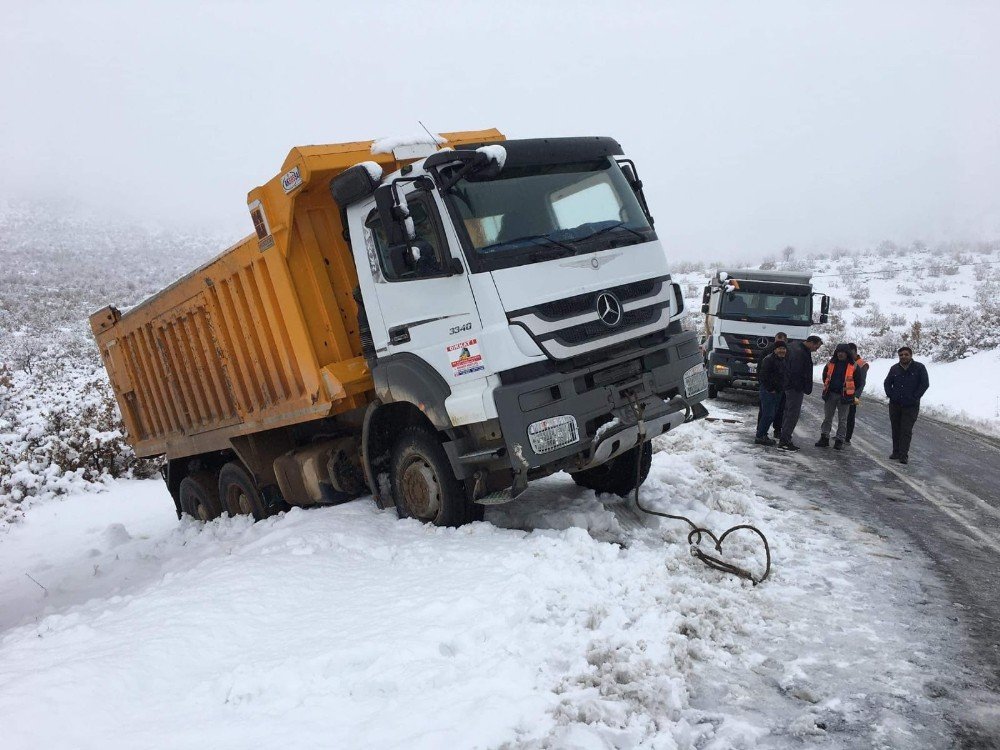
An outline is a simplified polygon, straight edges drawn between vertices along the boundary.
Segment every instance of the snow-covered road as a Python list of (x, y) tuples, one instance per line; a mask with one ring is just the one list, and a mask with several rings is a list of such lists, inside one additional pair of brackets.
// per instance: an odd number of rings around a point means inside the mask
[[(178, 523), (158, 482), (120, 482), (104, 495), (80, 495), (34, 507), (23, 522), (0, 531), (0, 709), (4, 750), (27, 748), (556, 748), (947, 747), (970, 693), (949, 668), (967, 645), (943, 610), (922, 606), (938, 584), (920, 554), (900, 558), (898, 545), (802, 494), (784, 490), (781, 472), (763, 473), (744, 446), (745, 426), (703, 421), (660, 439), (643, 500), (720, 529), (746, 520), (767, 532), (776, 562), (772, 577), (758, 588), (705, 568), (688, 553), (683, 525), (641, 517), (630, 503), (598, 499), (562, 474), (539, 483), (518, 503), (489, 510), (488, 522), (457, 529), (429, 528), (376, 510), (368, 499), (314, 511), (297, 510), (255, 525), (241, 519)], [(729, 553), (743, 565), (761, 566), (751, 540), (737, 539)]]

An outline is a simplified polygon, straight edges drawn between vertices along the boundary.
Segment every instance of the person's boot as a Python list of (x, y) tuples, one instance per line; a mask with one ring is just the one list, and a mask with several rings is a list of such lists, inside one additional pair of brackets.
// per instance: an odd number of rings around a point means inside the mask
[(769, 438), (766, 435), (761, 437), (757, 437), (754, 442), (759, 445), (772, 446), (776, 444), (776, 441)]
[(897, 451), (893, 451), (889, 457), (890, 460), (896, 460), (900, 459), (900, 455)]
[(844, 445), (844, 441), (839, 439), (835, 441), (834, 445), (834, 449), (837, 450), (842, 450)]
[(908, 464), (908, 455), (903, 454), (899, 458), (899, 462), (902, 464)]
[(778, 449), (783, 451), (794, 452), (799, 450), (799, 447), (795, 445), (791, 441), (787, 442), (779, 442)]
[(821, 435), (820, 439), (815, 443), (815, 447), (822, 447), (824, 448), (829, 447), (829, 437), (826, 435)]

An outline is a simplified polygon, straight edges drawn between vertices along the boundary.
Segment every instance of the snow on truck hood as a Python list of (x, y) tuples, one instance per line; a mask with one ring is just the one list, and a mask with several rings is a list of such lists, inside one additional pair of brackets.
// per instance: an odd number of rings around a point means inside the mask
[(634, 281), (668, 275), (667, 261), (661, 242), (655, 240), (651, 242), (560, 258), (533, 264), (495, 270), (491, 274), (504, 307), (508, 312), (518, 310), (545, 302), (616, 286)]

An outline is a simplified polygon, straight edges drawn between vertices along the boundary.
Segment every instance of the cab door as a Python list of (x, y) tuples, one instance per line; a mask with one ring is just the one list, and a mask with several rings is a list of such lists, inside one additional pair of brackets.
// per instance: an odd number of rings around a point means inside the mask
[[(371, 288), (378, 305), (382, 326), (372, 326), (372, 333), (379, 360), (409, 354), (417, 356), (440, 373), (451, 389), (460, 384), (486, 377), (485, 362), (480, 343), (482, 325), (471, 289), (467, 268), (460, 252), (452, 252), (451, 247), (458, 247), (454, 231), (442, 217), (436, 194), (405, 184), (398, 187), (409, 211), (414, 235), (402, 267), (398, 255), (394, 263), (380, 216), (372, 202), (357, 218), (361, 226), (352, 228), (352, 236), (363, 234), (367, 264), (371, 272)], [(367, 306), (372, 298), (364, 284), (363, 291)]]

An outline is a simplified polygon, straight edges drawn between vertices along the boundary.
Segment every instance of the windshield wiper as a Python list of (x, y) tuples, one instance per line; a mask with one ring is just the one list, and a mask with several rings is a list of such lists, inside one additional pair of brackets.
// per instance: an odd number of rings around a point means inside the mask
[(545, 245), (553, 250), (558, 248), (566, 252), (558, 254), (561, 257), (567, 254), (576, 254), (577, 249), (569, 245), (544, 234), (534, 235), (516, 238), (507, 242), (499, 243), (480, 248), (480, 252), (485, 252), (490, 253), (502, 248), (514, 246), (523, 243), (531, 243), (535, 245)]
[(641, 240), (645, 241), (647, 238), (642, 234), (636, 230), (630, 227), (624, 222), (624, 221), (620, 221), (602, 228), (580, 239), (583, 240), (588, 240), (616, 229), (624, 229), (632, 234)]

